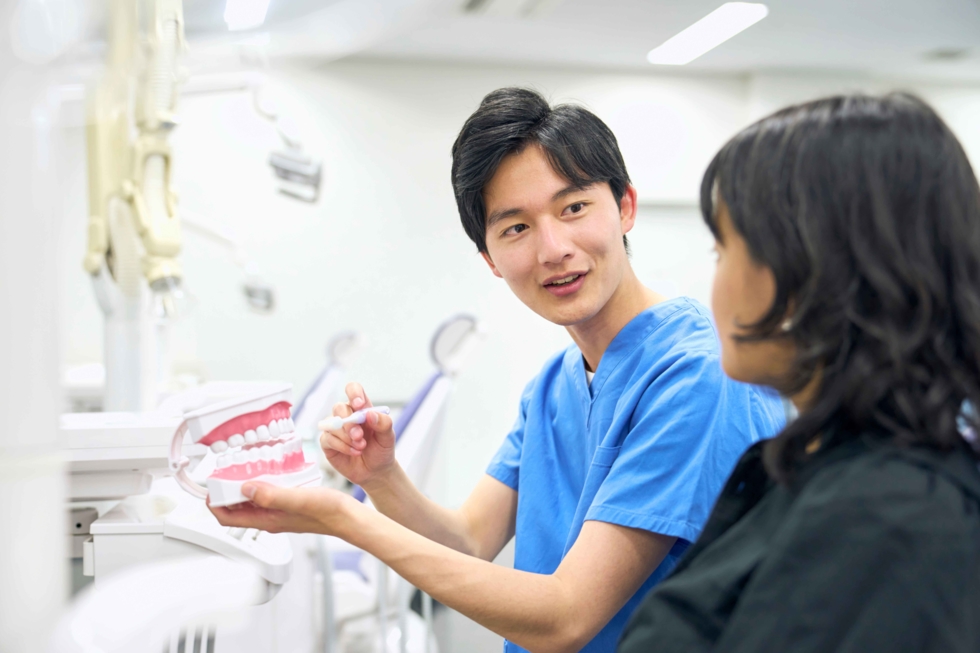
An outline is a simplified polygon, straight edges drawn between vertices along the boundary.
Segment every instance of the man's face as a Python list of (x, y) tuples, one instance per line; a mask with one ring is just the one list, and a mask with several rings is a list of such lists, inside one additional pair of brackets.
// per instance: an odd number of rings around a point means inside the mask
[(544, 152), (537, 146), (529, 146), (523, 152), (506, 157), (484, 190), (487, 219), (487, 253), (483, 253), (494, 274), (504, 279), (518, 298), (542, 317), (562, 326), (572, 326), (588, 321), (600, 312), (620, 285), (629, 264), (622, 238), (632, 227), (635, 219), (635, 192), (629, 188), (621, 205), (616, 202), (607, 183), (599, 183), (584, 189), (577, 189), (553, 170)]

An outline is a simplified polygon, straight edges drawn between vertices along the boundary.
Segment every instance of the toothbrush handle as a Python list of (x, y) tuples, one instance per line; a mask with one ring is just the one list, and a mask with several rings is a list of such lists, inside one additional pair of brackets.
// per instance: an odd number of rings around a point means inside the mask
[(387, 406), (377, 406), (359, 410), (344, 420), (345, 423), (352, 423), (361, 424), (365, 423), (368, 412), (374, 412), (384, 414), (390, 414), (390, 408)]
[(346, 424), (363, 424), (366, 420), (367, 412), (375, 412), (385, 414), (390, 414), (390, 408), (387, 406), (377, 406), (357, 411), (345, 418), (341, 418), (337, 416), (327, 418), (321, 421), (318, 426), (323, 430), (335, 430), (340, 428)]

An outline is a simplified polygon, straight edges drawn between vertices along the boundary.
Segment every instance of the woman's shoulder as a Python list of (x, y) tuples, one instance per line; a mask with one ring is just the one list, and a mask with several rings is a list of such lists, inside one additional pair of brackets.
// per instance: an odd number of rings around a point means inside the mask
[(851, 524), (868, 528), (878, 527), (893, 534), (900, 531), (908, 535), (919, 533), (934, 533), (935, 529), (980, 532), (980, 470), (966, 446), (950, 451), (911, 447), (875, 441), (865, 437), (842, 446), (846, 451), (828, 452), (828, 460), (815, 460), (814, 469), (804, 468), (797, 488), (793, 511), (822, 519), (840, 526)]

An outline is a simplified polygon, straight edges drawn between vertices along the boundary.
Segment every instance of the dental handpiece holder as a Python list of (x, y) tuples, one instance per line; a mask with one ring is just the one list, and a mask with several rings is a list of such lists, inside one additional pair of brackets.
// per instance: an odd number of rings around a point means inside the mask
[[(169, 466), (178, 484), (191, 495), (202, 499), (209, 498), (209, 504), (218, 508), (249, 501), (240, 490), (246, 481), (259, 481), (282, 487), (295, 487), (321, 484), (322, 476), (316, 464), (306, 461), (302, 448), (302, 440), (297, 434), (290, 414), (292, 386), (288, 384), (276, 384), (266, 389), (244, 396), (209, 405), (186, 413), (172, 439), (169, 457)], [(203, 486), (188, 475), (189, 459), (181, 454), (185, 437), (189, 437), (194, 443), (208, 446), (216, 456), (216, 467)]]

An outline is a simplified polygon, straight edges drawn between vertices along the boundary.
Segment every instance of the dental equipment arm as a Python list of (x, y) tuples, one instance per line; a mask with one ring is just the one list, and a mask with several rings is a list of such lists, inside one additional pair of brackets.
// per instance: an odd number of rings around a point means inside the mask
[[(181, 244), (180, 224), (176, 208), (177, 198), (171, 187), (171, 152), (167, 137), (176, 124), (174, 111), (177, 97), (177, 58), (185, 49), (181, 0), (154, 0), (150, 3), (150, 26), (140, 44), (139, 3), (129, 0), (113, 0), (110, 6), (109, 53), (106, 72), (91, 98), (87, 131), (90, 211), (88, 249), (84, 262), (86, 271), (95, 276), (105, 264), (120, 285), (136, 282), (132, 279), (119, 279), (131, 271), (117, 269), (114, 253), (122, 249), (138, 249), (142, 274), (154, 290), (163, 291), (180, 285), (182, 274), (177, 258)], [(138, 242), (122, 242), (122, 235), (112, 226), (111, 205), (118, 200), (127, 204)], [(130, 89), (136, 76), (136, 136), (131, 139), (129, 119)]]
[(111, 411), (142, 411), (155, 409), (159, 394), (170, 382), (169, 329), (166, 319), (175, 316), (181, 297), (182, 270), (177, 258), (181, 247), (180, 223), (176, 209), (177, 198), (171, 188), (172, 157), (167, 137), (176, 124), (174, 113), (178, 83), (177, 60), (184, 48), (181, 0), (111, 0), (108, 4), (108, 53), (104, 73), (87, 95), (87, 134), (89, 209), (88, 242), (83, 267), (90, 274), (105, 321), (105, 409)]
[(274, 310), (276, 303), (276, 294), (273, 287), (261, 279), (254, 264), (233, 234), (228, 230), (211, 225), (201, 217), (185, 211), (182, 216), (182, 225), (186, 230), (197, 234), (228, 249), (235, 264), (243, 270), (245, 277), (242, 288), (249, 307), (260, 313), (270, 313)]

